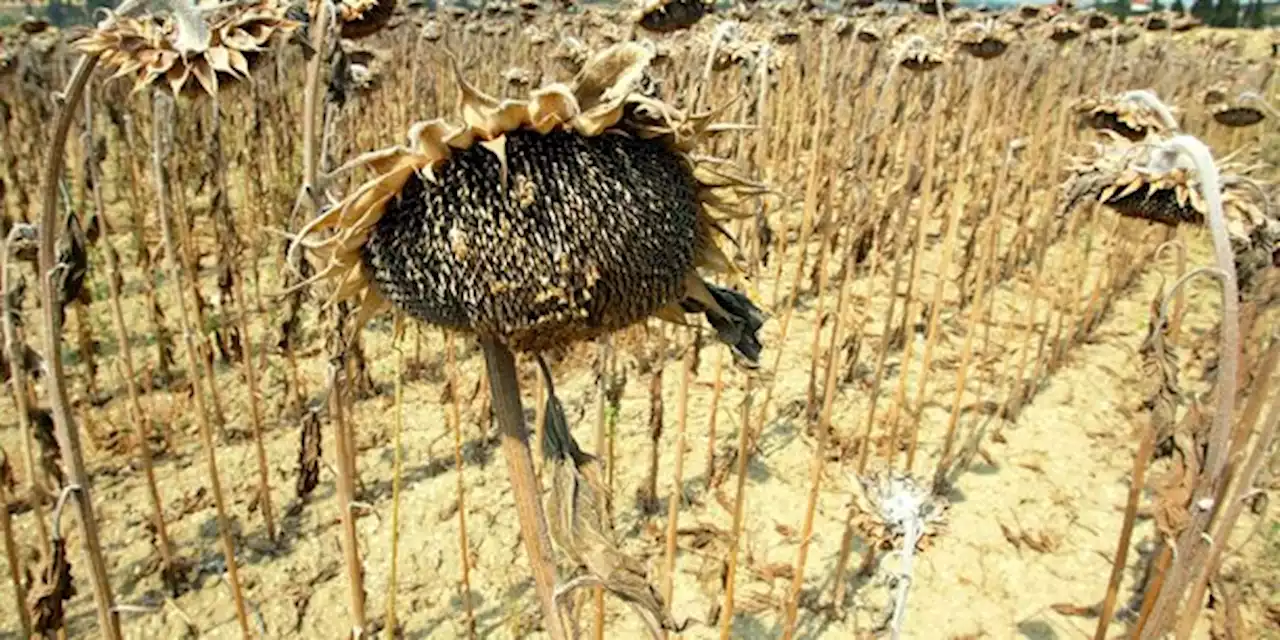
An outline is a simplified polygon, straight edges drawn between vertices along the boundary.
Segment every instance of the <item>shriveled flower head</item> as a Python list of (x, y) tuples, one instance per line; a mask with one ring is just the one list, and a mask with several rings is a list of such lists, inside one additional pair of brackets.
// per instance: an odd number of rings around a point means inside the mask
[[(755, 335), (765, 318), (745, 295), (703, 281), (699, 267), (738, 278), (738, 270), (719, 247), (722, 218), (750, 216), (737, 206), (738, 199), (760, 190), (695, 159), (691, 153), (702, 137), (715, 130), (710, 114), (690, 115), (656, 99), (647, 68), (653, 53), (637, 43), (623, 43), (591, 57), (571, 82), (545, 85), (522, 100), (497, 100), (458, 76), (461, 123), (438, 119), (411, 126), (407, 146), (384, 149), (356, 158), (347, 168), (369, 166), (375, 175), (309, 224), (300, 235), (325, 263), (318, 276), (337, 283), (332, 301), (360, 298), (360, 323), (386, 304), (429, 323), (498, 340), (519, 351), (541, 351), (619, 330), (652, 316), (683, 323), (685, 313), (703, 313), (721, 337), (747, 363), (755, 363), (761, 347)], [(321, 241), (308, 236), (325, 229), (334, 231)]]
[(369, 36), (381, 30), (388, 24), (394, 13), (396, 6), (396, 0), (341, 0), (337, 5), (337, 17), (341, 24), (341, 37), (349, 39), (357, 39)]
[[(1163, 139), (1154, 137), (1142, 142), (1134, 143), (1114, 135), (1110, 143), (1096, 143), (1091, 154), (1074, 162), (1071, 176), (1066, 183), (1067, 209), (1073, 208), (1084, 200), (1092, 198), (1124, 215), (1169, 225), (1185, 224), (1202, 225), (1209, 212), (1200, 192), (1198, 175), (1193, 164), (1182, 155), (1170, 156), (1162, 145)], [(1254, 228), (1275, 223), (1266, 212), (1266, 202), (1260, 190), (1236, 171), (1238, 167), (1227, 165), (1221, 167), (1224, 214), (1229, 234), (1233, 239), (1246, 240)]]
[(909, 70), (917, 72), (924, 72), (936, 69), (949, 61), (949, 55), (939, 44), (919, 35), (911, 35), (900, 40), (894, 47), (894, 59), (898, 61), (900, 65)]
[[(937, 0), (913, 0), (916, 8), (922, 13), (929, 15), (938, 15), (939, 3)], [(953, 0), (942, 0), (940, 4), (943, 11), (948, 12), (955, 8), (956, 4)]]
[(1233, 96), (1225, 87), (1217, 86), (1206, 91), (1204, 103), (1209, 110), (1214, 120), (1220, 124), (1234, 128), (1251, 126), (1260, 123), (1265, 117), (1264, 111), (1256, 105), (1255, 101), (1260, 103), (1262, 99), (1258, 94), (1246, 91)]
[(1065, 19), (1060, 16), (1050, 21), (1050, 28), (1049, 39), (1056, 43), (1063, 44), (1078, 39), (1086, 30), (1078, 23)]
[(801, 35), (797, 28), (787, 25), (778, 25), (773, 31), (771, 39), (775, 44), (782, 45), (792, 45), (799, 42)]
[(882, 549), (890, 549), (897, 546), (897, 541), (910, 530), (917, 538), (917, 549), (925, 550), (945, 524), (945, 517), (948, 504), (944, 498), (934, 495), (928, 486), (919, 483), (909, 475), (891, 470), (854, 478), (859, 490), (853, 499), (859, 508), (854, 525), (869, 541), (878, 542)]
[(961, 28), (955, 36), (955, 40), (960, 49), (970, 56), (981, 59), (991, 59), (1002, 55), (1007, 49), (1015, 34), (1013, 29), (1006, 24), (990, 19), (970, 23)]
[(635, 16), (635, 22), (641, 27), (650, 31), (664, 33), (690, 28), (714, 9), (713, 3), (707, 0), (645, 0)]
[(112, 78), (133, 77), (135, 91), (152, 86), (167, 86), (175, 93), (216, 95), (220, 86), (247, 78), (255, 61), (275, 44), (294, 31), (300, 24), (285, 17), (286, 5), (267, 0), (253, 4), (229, 6), (189, 16), (167, 16), (117, 17), (105, 21), (97, 28), (75, 42), (74, 46), (85, 53), (99, 54), (105, 66), (116, 70)]
[(1139, 141), (1151, 134), (1165, 131), (1166, 127), (1158, 112), (1148, 103), (1131, 94), (1125, 93), (1098, 99), (1092, 98), (1083, 99), (1075, 105), (1074, 109), (1079, 117), (1079, 123), (1082, 127), (1115, 133), (1131, 141)]
[[(1066, 200), (1064, 211), (1069, 211), (1086, 200), (1095, 200), (1128, 217), (1139, 218), (1169, 226), (1188, 225), (1204, 227), (1209, 211), (1199, 189), (1199, 177), (1194, 166), (1184, 155), (1169, 154), (1162, 139), (1154, 137), (1140, 143), (1132, 143), (1117, 136), (1108, 144), (1097, 144), (1089, 156), (1077, 159), (1065, 184)], [(1280, 223), (1274, 217), (1267, 197), (1257, 184), (1244, 175), (1244, 171), (1233, 165), (1222, 165), (1220, 169), (1224, 219), (1235, 257), (1242, 292), (1247, 290), (1259, 269), (1272, 267), (1280, 241)]]
[(1092, 30), (1099, 30), (1109, 28), (1113, 23), (1112, 19), (1107, 13), (1092, 9), (1084, 13), (1082, 23), (1088, 28)]

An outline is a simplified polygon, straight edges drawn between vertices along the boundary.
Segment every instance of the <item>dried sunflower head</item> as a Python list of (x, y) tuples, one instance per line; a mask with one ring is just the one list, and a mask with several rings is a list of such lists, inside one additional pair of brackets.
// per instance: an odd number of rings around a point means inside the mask
[(945, 64), (949, 59), (948, 53), (936, 43), (920, 35), (911, 35), (900, 40), (894, 47), (894, 59), (898, 61), (900, 65), (909, 70), (917, 72), (931, 71)]
[(635, 21), (640, 27), (653, 32), (666, 33), (690, 28), (705, 16), (714, 10), (714, 3), (708, 0), (647, 0), (635, 15)]
[(535, 83), (535, 78), (533, 73), (527, 69), (519, 67), (510, 67), (503, 71), (502, 75), (505, 82), (512, 87), (526, 88), (532, 87)]
[(1158, 31), (1169, 29), (1171, 25), (1170, 17), (1162, 12), (1149, 14), (1142, 23), (1147, 30)]
[(1233, 97), (1225, 88), (1215, 87), (1206, 92), (1204, 103), (1208, 108), (1214, 120), (1220, 124), (1234, 128), (1252, 126), (1262, 121), (1265, 117), (1265, 112), (1251, 102), (1262, 99), (1254, 92), (1243, 92)]
[(1175, 16), (1171, 23), (1171, 29), (1176, 32), (1185, 32), (1202, 26), (1203, 22), (1198, 18), (1192, 15), (1186, 14)]
[(396, 0), (340, 0), (337, 5), (337, 17), (341, 24), (341, 37), (348, 39), (357, 39), (369, 36), (381, 30), (388, 24), (394, 13), (396, 6)]
[[(1093, 199), (1112, 208), (1124, 216), (1143, 219), (1171, 226), (1182, 224), (1203, 225), (1209, 210), (1200, 193), (1199, 178), (1193, 165), (1181, 154), (1172, 160), (1162, 146), (1163, 140), (1155, 137), (1136, 143), (1113, 135), (1111, 142), (1097, 144), (1090, 155), (1076, 160), (1064, 188), (1067, 196), (1064, 210), (1070, 210), (1084, 200)], [(1233, 241), (1246, 243), (1256, 228), (1274, 226), (1274, 221), (1266, 211), (1267, 205), (1260, 191), (1230, 165), (1221, 166), (1223, 206), (1227, 229)]]
[(1084, 34), (1084, 30), (1080, 24), (1059, 18), (1056, 18), (1050, 22), (1051, 28), (1049, 36), (1050, 40), (1057, 43), (1062, 44), (1075, 40)]
[(883, 39), (883, 35), (879, 28), (870, 22), (865, 22), (858, 27), (856, 33), (856, 37), (859, 42), (870, 44), (879, 42)]
[(792, 45), (798, 43), (801, 37), (800, 33), (796, 28), (786, 25), (780, 25), (774, 29), (771, 39), (775, 44), (782, 45)]
[(100, 55), (105, 66), (116, 69), (113, 78), (133, 76), (135, 91), (155, 85), (167, 84), (174, 93), (216, 95), (220, 86), (248, 77), (251, 67), (259, 56), (297, 28), (300, 24), (286, 18), (287, 6), (266, 0), (255, 4), (226, 6), (203, 16), (205, 23), (202, 29), (183, 27), (172, 17), (118, 17), (104, 22), (73, 45), (82, 52)]
[(1092, 9), (1084, 13), (1083, 19), (1083, 23), (1088, 29), (1095, 30), (1105, 29), (1111, 26), (1113, 22), (1111, 18), (1106, 13)]
[(412, 126), (407, 145), (366, 154), (347, 166), (370, 166), (376, 175), (309, 224), (300, 236), (331, 228), (335, 233), (322, 240), (305, 240), (326, 263), (319, 275), (337, 282), (331, 302), (361, 298), (359, 325), (386, 303), (430, 323), (499, 340), (516, 350), (541, 351), (616, 331), (652, 316), (683, 323), (684, 313), (702, 313), (745, 362), (754, 364), (761, 348), (755, 334), (765, 318), (744, 295), (706, 283), (696, 272), (700, 267), (738, 277), (737, 269), (719, 247), (720, 218), (748, 216), (735, 205), (740, 197), (759, 190), (693, 159), (691, 151), (709, 130), (711, 114), (689, 115), (655, 98), (647, 72), (652, 53), (640, 44), (625, 42), (590, 58), (571, 82), (546, 85), (523, 100), (495, 100), (459, 77), (461, 124), (438, 119)]
[(32, 35), (36, 35), (44, 32), (50, 29), (50, 23), (46, 20), (32, 16), (25, 16), (20, 24), (20, 28), (25, 34)]
[(919, 12), (929, 15), (938, 15), (939, 7), (939, 3), (944, 12), (948, 12), (955, 8), (956, 4), (953, 0), (941, 0), (940, 4), (938, 0), (912, 0)]
[(1165, 127), (1161, 117), (1146, 103), (1124, 93), (1106, 98), (1082, 100), (1075, 105), (1074, 109), (1079, 118), (1080, 127), (1117, 134), (1131, 141), (1139, 141), (1151, 134), (1163, 132)]
[(1012, 28), (1005, 24), (991, 19), (969, 23), (957, 32), (955, 40), (960, 49), (969, 55), (981, 59), (991, 59), (1002, 55), (1007, 49), (1015, 34)]

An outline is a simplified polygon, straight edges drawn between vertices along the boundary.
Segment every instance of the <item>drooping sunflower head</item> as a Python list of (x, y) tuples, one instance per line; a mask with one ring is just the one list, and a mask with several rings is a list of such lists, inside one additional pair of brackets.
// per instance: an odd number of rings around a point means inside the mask
[(1215, 121), (1222, 125), (1235, 128), (1251, 126), (1257, 124), (1265, 119), (1265, 113), (1252, 102), (1261, 99), (1257, 94), (1246, 91), (1235, 95), (1224, 86), (1216, 86), (1206, 91), (1203, 101)]
[(217, 95), (219, 87), (248, 77), (253, 65), (260, 56), (298, 27), (298, 23), (286, 18), (287, 7), (269, 0), (249, 5), (234, 5), (192, 17), (197, 21), (153, 16), (110, 18), (73, 44), (84, 53), (100, 55), (104, 66), (116, 70), (112, 78), (133, 77), (135, 90), (166, 85), (176, 94), (198, 95), (202, 94)]
[(363, 38), (378, 32), (388, 25), (393, 15), (396, 7), (396, 0), (340, 0), (337, 5), (337, 18), (341, 24), (341, 37), (349, 39), (356, 39)]
[(518, 350), (543, 350), (616, 331), (651, 316), (682, 322), (684, 313), (705, 313), (720, 337), (751, 363), (761, 349), (755, 335), (764, 317), (744, 295), (703, 281), (696, 270), (703, 267), (736, 278), (740, 273), (719, 247), (722, 219), (747, 215), (735, 206), (739, 198), (759, 189), (692, 159), (691, 151), (711, 129), (711, 114), (689, 115), (655, 98), (648, 72), (653, 52), (634, 42), (614, 46), (588, 59), (572, 81), (542, 86), (523, 100), (497, 100), (458, 77), (460, 123), (437, 119), (412, 126), (407, 145), (372, 152), (348, 164), (371, 166), (375, 175), (303, 229), (303, 237), (327, 229), (334, 231), (322, 240), (307, 240), (325, 263), (320, 274), (336, 283), (332, 301), (360, 298), (364, 319), (386, 304), (429, 323), (497, 339)]
[(1121, 94), (1104, 98), (1080, 100), (1074, 107), (1080, 127), (1116, 134), (1134, 142), (1141, 141), (1151, 134), (1163, 132), (1166, 128), (1160, 116), (1149, 104), (1130, 95)]
[(1006, 24), (990, 19), (978, 21), (967, 24), (956, 33), (955, 40), (960, 49), (970, 56), (981, 59), (990, 59), (1000, 56), (1007, 50), (1015, 35), (1014, 30)]
[[(1188, 225), (1203, 228), (1210, 211), (1200, 192), (1200, 178), (1193, 164), (1180, 154), (1172, 161), (1162, 145), (1163, 139), (1154, 137), (1135, 144), (1114, 135), (1111, 144), (1097, 145), (1089, 156), (1078, 159), (1065, 185), (1066, 203), (1064, 210), (1068, 211), (1085, 201), (1094, 200), (1127, 217), (1139, 218), (1169, 226)], [(1268, 195), (1239, 167), (1229, 164), (1219, 167), (1224, 221), (1230, 241), (1242, 296), (1249, 294), (1261, 271), (1275, 267), (1280, 259), (1280, 223), (1272, 213)]]
[(714, 9), (714, 3), (706, 0), (646, 0), (635, 15), (635, 22), (641, 27), (650, 31), (662, 33), (676, 31), (690, 28)]
[(936, 42), (917, 34), (904, 37), (894, 46), (894, 57), (902, 67), (915, 72), (925, 72), (935, 70), (950, 60), (950, 56), (947, 51)]
[[(1155, 137), (1136, 144), (1113, 134), (1111, 143), (1096, 145), (1089, 155), (1077, 159), (1064, 186), (1066, 198), (1065, 212), (1086, 201), (1093, 200), (1107, 206), (1123, 216), (1142, 219), (1168, 226), (1189, 225), (1202, 228), (1210, 211), (1201, 193), (1199, 176), (1193, 164), (1182, 155), (1171, 160), (1160, 139)], [(1267, 197), (1255, 183), (1238, 171), (1238, 167), (1228, 164), (1220, 167), (1223, 215), (1241, 276), (1242, 289), (1247, 288), (1247, 278), (1259, 269), (1259, 255), (1269, 262), (1280, 239), (1280, 223), (1271, 215)]]

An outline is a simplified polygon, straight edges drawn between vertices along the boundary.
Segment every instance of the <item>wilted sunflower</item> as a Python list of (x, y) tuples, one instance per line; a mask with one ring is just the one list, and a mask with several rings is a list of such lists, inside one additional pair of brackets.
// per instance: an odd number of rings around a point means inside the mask
[[(1096, 144), (1092, 155), (1077, 160), (1064, 187), (1066, 197), (1065, 212), (1073, 209), (1085, 200), (1094, 199), (1126, 217), (1138, 218), (1170, 226), (1185, 224), (1204, 227), (1209, 211), (1200, 191), (1198, 174), (1192, 163), (1180, 154), (1172, 163), (1161, 147), (1161, 139), (1155, 138), (1135, 144), (1114, 135), (1111, 144)], [(1220, 167), (1223, 214), (1239, 272), (1242, 292), (1246, 290), (1250, 281), (1263, 262), (1269, 267), (1280, 237), (1280, 223), (1272, 217), (1266, 197), (1258, 186), (1230, 165)]]
[[(918, 11), (928, 15), (938, 15), (939, 3), (937, 0), (913, 0)], [(948, 12), (955, 8), (956, 4), (953, 0), (942, 0), (941, 7), (944, 12)]]
[(981, 59), (991, 59), (1002, 55), (1007, 49), (1014, 36), (1014, 30), (1007, 25), (988, 18), (987, 20), (971, 23), (962, 28), (955, 37), (956, 42), (961, 50), (971, 56)]
[(1261, 122), (1265, 117), (1264, 111), (1251, 103), (1262, 99), (1254, 92), (1243, 92), (1232, 98), (1227, 89), (1220, 87), (1215, 87), (1205, 92), (1204, 103), (1215, 121), (1229, 127), (1247, 127)]
[(1071, 21), (1059, 18), (1055, 18), (1050, 23), (1051, 28), (1049, 36), (1050, 40), (1060, 44), (1064, 44), (1077, 39), (1085, 32), (1081, 25)]
[(1095, 30), (1105, 29), (1111, 26), (1113, 21), (1106, 13), (1097, 10), (1091, 9), (1084, 13), (1082, 22), (1088, 29)]
[(1142, 140), (1150, 134), (1163, 132), (1166, 128), (1161, 118), (1147, 103), (1124, 94), (1098, 99), (1085, 99), (1076, 104), (1074, 109), (1079, 117), (1079, 122), (1082, 127), (1102, 131), (1109, 131), (1135, 142)]
[[(438, 120), (416, 124), (409, 130), (409, 147), (393, 147), (358, 157), (341, 170), (368, 165), (377, 175), (306, 226), (300, 235), (327, 263), (317, 277), (335, 280), (334, 302), (359, 297), (362, 304), (356, 327), (387, 303), (426, 322), (500, 341), (516, 351), (540, 351), (616, 331), (652, 316), (683, 324), (684, 313), (702, 313), (745, 363), (756, 363), (761, 347), (756, 335), (765, 317), (743, 294), (704, 282), (696, 270), (701, 267), (738, 277), (737, 269), (719, 247), (720, 218), (747, 216), (736, 207), (739, 198), (762, 190), (694, 161), (689, 152), (711, 128), (710, 114), (689, 116), (651, 96), (646, 72), (652, 53), (637, 43), (613, 46), (590, 59), (571, 83), (546, 85), (523, 100), (496, 100), (459, 78), (461, 126)], [(305, 239), (324, 228), (336, 231), (323, 241)]]
[(646, 30), (665, 33), (689, 28), (714, 10), (713, 3), (706, 0), (646, 0), (636, 15), (635, 20), (637, 24)]
[(387, 25), (394, 13), (396, 6), (396, 0), (340, 0), (337, 4), (337, 17), (341, 24), (340, 36), (347, 39), (357, 39), (366, 37), (379, 31)]
[(228, 5), (200, 17), (205, 24), (182, 24), (182, 20), (169, 17), (142, 16), (138, 18), (120, 17), (105, 21), (84, 37), (75, 41), (74, 46), (87, 54), (100, 54), (105, 65), (116, 70), (112, 78), (134, 76), (134, 91), (154, 85), (167, 84), (174, 93), (216, 95), (220, 85), (247, 78), (256, 59), (276, 42), (294, 31), (300, 24), (286, 18), (287, 6), (268, 0), (249, 5)]
[(949, 59), (949, 55), (942, 47), (920, 35), (912, 35), (901, 40), (894, 48), (894, 58), (902, 67), (915, 72), (924, 72), (931, 71), (945, 64)]

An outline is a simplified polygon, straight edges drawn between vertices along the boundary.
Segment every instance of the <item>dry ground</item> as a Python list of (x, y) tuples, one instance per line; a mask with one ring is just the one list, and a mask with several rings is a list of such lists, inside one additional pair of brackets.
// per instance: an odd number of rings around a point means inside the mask
[[(1102, 597), (1122, 516), (1141, 414), (1135, 350), (1145, 330), (1148, 303), (1172, 264), (1153, 262), (1119, 300), (1094, 335), (1072, 349), (1063, 365), (1013, 423), (979, 410), (962, 415), (961, 436), (1000, 430), (1003, 442), (986, 441), (971, 467), (957, 481), (946, 523), (917, 561), (905, 631), (912, 638), (994, 637), (1073, 638), (1091, 634), (1095, 620), (1056, 613), (1054, 604), (1092, 605)], [(252, 504), (256, 473), (239, 370), (220, 365), (218, 376), (229, 421), (217, 453), (238, 536), (243, 581), (260, 630), (268, 637), (339, 637), (347, 624), (347, 586), (342, 566), (331, 465), (309, 503), (299, 504), (293, 493), (299, 432), (295, 422), (279, 421), (283, 360), (272, 357), (263, 377), (273, 489), (283, 540), (273, 547)], [(149, 513), (141, 474), (121, 456), (91, 448), (90, 461), (106, 554), (129, 638), (179, 637), (190, 624), (204, 637), (236, 637), (238, 630), (216, 539), (216, 526), (188, 396), (157, 393), (144, 400), (153, 420), (174, 430), (178, 450), (162, 456), (156, 469), (178, 553), (197, 563), (195, 589), (166, 604), (144, 523)], [(463, 633), (452, 439), (442, 410), (441, 336), (424, 328), (416, 366), (413, 330), (404, 348), (418, 375), (405, 385), (398, 611), (406, 638), (451, 638)], [(785, 345), (779, 343), (776, 317), (764, 333), (768, 350), (785, 349), (773, 400), (783, 414), (767, 425), (749, 469), (735, 637), (765, 638), (779, 635), (778, 604), (784, 600), (803, 515), (813, 443), (798, 417), (808, 381), (810, 336), (815, 327), (814, 300), (802, 298)], [(482, 358), (468, 345), (461, 360), (472, 595), (481, 637), (511, 637), (537, 616), (503, 463), (482, 434), (475, 402), (465, 402), (482, 369)], [(675, 578), (674, 617), (694, 620), (683, 638), (717, 637), (716, 629), (702, 625), (718, 600), (718, 563), (731, 522), (733, 479), (711, 494), (705, 488), (708, 411), (720, 346), (708, 344), (690, 397), (682, 529), (704, 529), (699, 549), (684, 535)], [(390, 558), (394, 353), (384, 320), (366, 333), (373, 377), (383, 393), (356, 405), (362, 502), (369, 505), (358, 522), (371, 618), (383, 613)], [(667, 421), (661, 449), (659, 492), (664, 514), (646, 520), (637, 513), (633, 491), (643, 483), (648, 457), (648, 378), (631, 371), (617, 426), (617, 525), (628, 551), (643, 556), (657, 575), (674, 452), (679, 364), (672, 360), (663, 379)], [(897, 559), (888, 554), (870, 577), (851, 576), (843, 615), (815, 606), (801, 611), (802, 638), (841, 638), (872, 630), (883, 620)], [(819, 504), (806, 584), (827, 602), (853, 484), (850, 464), (832, 463)], [(920, 476), (931, 475), (950, 409), (963, 330), (961, 318), (943, 311), (945, 333), (922, 420)], [(1264, 586), (1278, 575), (1280, 538), (1273, 518), (1228, 567), (1246, 596), (1248, 620), (1265, 628), (1263, 603), (1279, 604)], [(557, 382), (579, 441), (593, 448), (594, 383), (586, 345), (557, 367)], [(862, 429), (874, 366), (873, 349), (864, 346), (852, 382), (836, 397), (833, 424), (838, 434)], [(1012, 357), (1029, 284), (1014, 279), (999, 289), (990, 339)], [(854, 283), (854, 309), (870, 310), (869, 342), (877, 343), (887, 298), (887, 267)], [(716, 444), (723, 458), (737, 440), (743, 377), (727, 366)], [(87, 581), (75, 551), (71, 557), (81, 593), (72, 601), (70, 636), (92, 636), (95, 622)], [(118, 397), (93, 415), (92, 431), (102, 435), (127, 424), (118, 377), (106, 372), (104, 387)], [(984, 371), (1000, 371), (1001, 358), (977, 363), (965, 393), (971, 404), (1002, 399)], [(1193, 285), (1186, 340), (1205, 330), (1216, 293)], [(642, 627), (630, 610), (611, 602), (608, 627), (613, 637), (640, 637)], [(890, 353), (879, 415), (888, 410), (899, 370), (897, 351)], [(316, 351), (302, 363), (310, 392), (322, 387), (323, 361)], [(20, 451), (13, 414), (7, 405), (0, 423), (0, 445)], [(12, 636), (16, 617), (8, 596), (0, 598), (0, 637)], [(924, 292), (936, 275), (937, 241), (924, 263)], [(20, 539), (35, 541), (30, 513), (17, 517)], [(532, 363), (524, 362), (526, 407), (533, 406)], [(104, 312), (93, 319), (98, 337), (110, 335)], [(1142, 520), (1134, 544), (1152, 533), (1150, 520)], [(325, 457), (332, 466), (332, 433), (326, 424)], [(910, 369), (909, 398), (918, 374), (918, 361)], [(1119, 229), (1141, 235), (1143, 225)], [(256, 345), (265, 327), (254, 327)], [(771, 281), (760, 292), (770, 299)], [(1246, 520), (1241, 535), (1256, 527)]]

